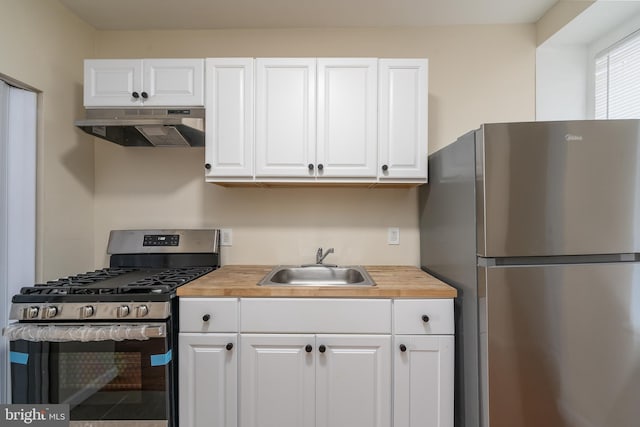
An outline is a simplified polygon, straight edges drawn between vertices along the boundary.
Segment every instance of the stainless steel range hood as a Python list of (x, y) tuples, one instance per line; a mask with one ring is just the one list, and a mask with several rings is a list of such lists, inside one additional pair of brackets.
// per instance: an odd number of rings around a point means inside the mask
[(75, 125), (87, 133), (94, 136), (125, 146), (167, 147), (204, 146), (205, 141), (204, 126), (205, 108), (152, 108), (130, 109), (96, 109), (86, 109), (86, 119), (74, 121)]

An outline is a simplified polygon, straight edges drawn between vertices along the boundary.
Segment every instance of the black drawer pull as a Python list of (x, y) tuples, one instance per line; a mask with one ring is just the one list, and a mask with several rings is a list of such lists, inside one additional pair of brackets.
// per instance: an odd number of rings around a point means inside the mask
[(423, 322), (425, 323), (429, 322), (430, 319), (428, 315), (422, 315), (422, 317), (421, 317)]
[(203, 315), (202, 319), (204, 322), (208, 322), (209, 321), (211, 317), (210, 314), (207, 314)]

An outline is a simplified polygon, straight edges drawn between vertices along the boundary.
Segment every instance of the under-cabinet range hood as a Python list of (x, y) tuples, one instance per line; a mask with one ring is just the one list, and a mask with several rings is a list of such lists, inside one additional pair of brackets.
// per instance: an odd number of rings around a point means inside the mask
[(86, 110), (86, 118), (73, 123), (88, 134), (125, 146), (168, 147), (204, 146), (205, 141), (204, 126), (205, 108), (152, 108), (130, 109), (112, 109), (96, 108)]

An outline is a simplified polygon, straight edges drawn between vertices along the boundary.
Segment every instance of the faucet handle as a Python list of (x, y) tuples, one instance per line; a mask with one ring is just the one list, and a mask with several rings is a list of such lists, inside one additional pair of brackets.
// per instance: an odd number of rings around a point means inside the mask
[(322, 264), (323, 261), (329, 254), (334, 253), (334, 248), (330, 248), (325, 252), (323, 254), (323, 249), (319, 248), (316, 254), (316, 264)]

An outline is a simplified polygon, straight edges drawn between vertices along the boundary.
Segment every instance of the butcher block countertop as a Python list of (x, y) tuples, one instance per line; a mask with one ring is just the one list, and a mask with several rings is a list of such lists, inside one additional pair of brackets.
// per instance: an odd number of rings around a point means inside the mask
[(353, 298), (454, 298), (457, 294), (457, 290), (414, 266), (364, 266), (376, 285), (372, 287), (344, 286), (321, 287), (301, 286), (258, 286), (257, 283), (272, 270), (273, 266), (227, 265), (178, 288), (177, 295), (181, 297), (316, 297), (334, 298), (338, 297)]

